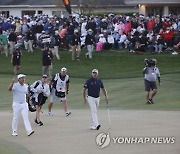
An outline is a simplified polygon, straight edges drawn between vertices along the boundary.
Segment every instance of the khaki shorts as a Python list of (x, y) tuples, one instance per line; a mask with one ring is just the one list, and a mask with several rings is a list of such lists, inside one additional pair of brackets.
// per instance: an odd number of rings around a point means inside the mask
[(148, 91), (149, 93), (150, 89), (152, 89), (150, 90), (157, 89), (157, 87), (156, 82), (151, 82), (147, 80), (144, 80), (145, 84), (145, 91)]
[(60, 102), (66, 101), (66, 96), (62, 98), (56, 96), (55, 93), (55, 89), (53, 87), (50, 95), (50, 102), (54, 103), (55, 102), (58, 100), (60, 100)]

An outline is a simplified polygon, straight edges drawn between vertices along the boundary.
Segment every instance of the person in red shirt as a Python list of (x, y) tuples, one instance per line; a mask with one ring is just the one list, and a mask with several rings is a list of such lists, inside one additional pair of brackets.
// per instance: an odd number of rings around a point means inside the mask
[(155, 24), (155, 21), (152, 19), (150, 19), (147, 24), (147, 27), (148, 31), (152, 31)]
[(167, 44), (167, 48), (168, 46), (167, 50), (171, 50), (173, 46), (173, 39), (174, 31), (168, 27), (167, 28), (167, 29), (165, 33), (164, 34), (164, 40)]
[(63, 29), (60, 31), (59, 35), (61, 39), (61, 44), (63, 47), (67, 46), (66, 36), (67, 34), (67, 25), (63, 25)]
[(130, 32), (131, 30), (132, 25), (131, 27), (131, 23), (128, 19), (127, 22), (125, 24), (124, 31), (127, 36)]
[(163, 29), (165, 32), (170, 25), (167, 19), (164, 19), (164, 22), (163, 20), (162, 24)]

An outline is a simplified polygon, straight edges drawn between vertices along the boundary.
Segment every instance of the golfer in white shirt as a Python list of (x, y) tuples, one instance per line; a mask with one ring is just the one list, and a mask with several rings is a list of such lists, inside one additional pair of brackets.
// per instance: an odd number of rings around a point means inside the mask
[(12, 104), (13, 109), (13, 113), (12, 128), (12, 136), (17, 136), (18, 134), (17, 135), (18, 122), (20, 114), (22, 115), (24, 123), (27, 133), (28, 136), (32, 135), (34, 132), (34, 130), (32, 130), (30, 122), (28, 116), (28, 104), (26, 100), (26, 99), (28, 92), (28, 87), (25, 83), (25, 76), (24, 74), (20, 74), (17, 76), (18, 82), (15, 82), (15, 79), (13, 79), (11, 84), (9, 85), (8, 90), (13, 92), (13, 106)]

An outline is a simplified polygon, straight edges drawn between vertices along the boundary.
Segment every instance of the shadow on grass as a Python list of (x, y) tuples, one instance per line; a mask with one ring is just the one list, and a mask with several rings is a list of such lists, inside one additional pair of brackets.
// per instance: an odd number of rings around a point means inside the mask
[(29, 151), (24, 147), (15, 143), (7, 141), (3, 139), (0, 139), (0, 153), (3, 154), (31, 154), (31, 152)]

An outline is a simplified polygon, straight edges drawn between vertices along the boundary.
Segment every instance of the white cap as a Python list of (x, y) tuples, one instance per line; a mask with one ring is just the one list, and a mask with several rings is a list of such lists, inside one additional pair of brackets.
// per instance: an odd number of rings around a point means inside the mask
[(55, 34), (57, 34), (58, 36), (59, 32), (58, 29), (57, 31), (56, 29)]
[(42, 78), (47, 78), (48, 77), (45, 73), (44, 75), (43, 73)]
[(61, 72), (66, 72), (67, 70), (64, 66), (62, 69), (61, 67)]
[(100, 34), (99, 37), (104, 37), (104, 35), (102, 34)]
[(19, 79), (26, 76), (27, 75), (21, 74), (20, 73), (17, 77), (17, 79)]
[(88, 32), (92, 32), (92, 29), (88, 29)]
[(96, 69), (94, 69), (93, 68), (92, 73), (97, 73), (98, 75), (98, 70)]
[(157, 63), (157, 60), (153, 58), (152, 61), (156, 63)]

